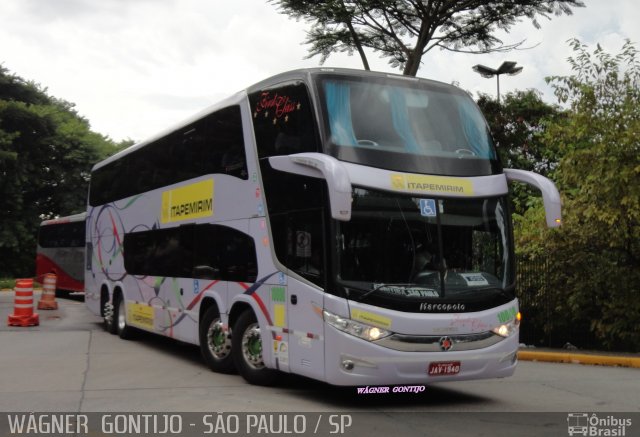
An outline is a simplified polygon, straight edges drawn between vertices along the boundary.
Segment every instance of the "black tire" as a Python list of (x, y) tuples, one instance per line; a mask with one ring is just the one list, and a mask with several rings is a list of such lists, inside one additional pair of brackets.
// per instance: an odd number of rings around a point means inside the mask
[(232, 354), (235, 362), (236, 368), (242, 377), (248, 382), (255, 385), (261, 385), (265, 386), (272, 385), (276, 380), (278, 372), (273, 369), (266, 368), (262, 359), (262, 340), (260, 334), (260, 328), (252, 310), (245, 310), (239, 317), (236, 322), (233, 329), (232, 344)]
[(110, 333), (115, 335), (117, 333), (116, 318), (115, 310), (114, 306), (106, 295), (103, 304), (103, 326), (105, 330)]
[(69, 290), (66, 290), (56, 289), (55, 294), (57, 298), (69, 298), (69, 297), (71, 293)]
[(201, 353), (206, 363), (212, 371), (220, 373), (232, 373), (236, 370), (232, 352), (231, 332), (222, 330), (222, 323), (217, 308), (212, 306), (205, 313), (200, 322), (199, 329), (199, 338)]
[(117, 294), (114, 300), (114, 323), (117, 333), (121, 339), (130, 339), (132, 336), (132, 330), (133, 328), (128, 325), (126, 321), (126, 315), (125, 304), (124, 300), (121, 295), (122, 294)]

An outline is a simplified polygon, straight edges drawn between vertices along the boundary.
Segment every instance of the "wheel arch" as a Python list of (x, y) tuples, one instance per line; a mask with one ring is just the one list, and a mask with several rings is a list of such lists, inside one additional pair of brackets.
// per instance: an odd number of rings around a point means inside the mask
[(100, 316), (104, 317), (105, 313), (104, 315), (105, 304), (110, 301), (110, 296), (111, 294), (108, 285), (104, 282), (100, 287)]
[(234, 303), (229, 313), (228, 324), (230, 327), (234, 326), (238, 318), (243, 312), (247, 310), (251, 310), (257, 316), (255, 309), (247, 302), (239, 301)]
[(214, 297), (210, 296), (206, 296), (202, 301), (200, 305), (199, 312), (199, 321), (200, 319), (201, 321), (205, 314), (210, 308), (214, 307), (218, 312), (219, 315), (220, 313), (220, 307), (217, 301)]

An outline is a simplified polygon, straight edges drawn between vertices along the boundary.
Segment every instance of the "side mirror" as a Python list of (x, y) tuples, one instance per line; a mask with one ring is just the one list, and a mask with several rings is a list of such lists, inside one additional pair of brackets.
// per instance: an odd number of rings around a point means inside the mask
[(269, 163), (274, 169), (290, 173), (324, 179), (327, 183), (330, 202), (331, 215), (334, 219), (344, 221), (349, 221), (351, 217), (352, 187), (347, 170), (341, 162), (335, 158), (330, 156), (318, 153), (302, 153), (285, 156), (277, 156), (269, 158)]
[(550, 179), (535, 173), (529, 171), (514, 169), (503, 169), (508, 181), (513, 181), (522, 182), (535, 187), (541, 191), (545, 210), (547, 227), (558, 227), (562, 224), (561, 213), (561, 202), (560, 195), (555, 185)]

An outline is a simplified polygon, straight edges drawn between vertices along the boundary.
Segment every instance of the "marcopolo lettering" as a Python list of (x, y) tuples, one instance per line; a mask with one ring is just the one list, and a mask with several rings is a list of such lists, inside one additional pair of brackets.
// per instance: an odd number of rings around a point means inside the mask
[(465, 311), (465, 304), (459, 303), (452, 304), (450, 303), (430, 303), (422, 302), (419, 307), (420, 311), (431, 312), (438, 312), (461, 311)]

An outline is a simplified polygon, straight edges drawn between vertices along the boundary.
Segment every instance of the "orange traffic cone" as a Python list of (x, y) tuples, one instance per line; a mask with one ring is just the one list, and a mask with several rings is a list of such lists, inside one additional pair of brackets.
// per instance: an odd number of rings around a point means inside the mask
[(58, 305), (55, 299), (55, 294), (57, 278), (55, 274), (49, 273), (45, 275), (43, 281), (43, 291), (41, 297), (41, 299), (38, 304), (38, 310), (53, 310), (58, 309)]
[(29, 326), (35, 326), (39, 325), (39, 319), (38, 314), (33, 312), (33, 279), (17, 279), (15, 289), (14, 314), (8, 315), (8, 326), (20, 326), (24, 327)]

